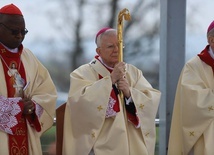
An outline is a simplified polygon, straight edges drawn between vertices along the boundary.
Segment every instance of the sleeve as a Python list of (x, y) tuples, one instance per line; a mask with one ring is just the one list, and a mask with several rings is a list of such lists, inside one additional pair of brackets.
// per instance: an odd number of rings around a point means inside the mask
[[(214, 116), (213, 111), (214, 104), (213, 103), (214, 94), (213, 81), (213, 73), (212, 68), (197, 61), (192, 64), (188, 63), (183, 70), (182, 74), (180, 78), (180, 82), (178, 85), (178, 90), (176, 98), (176, 104), (180, 103), (181, 111), (181, 122), (183, 138), (183, 142), (182, 143), (184, 147), (185, 152), (188, 152), (196, 142), (199, 138), (213, 121)], [(190, 135), (194, 132), (194, 136)]]
[[(91, 130), (93, 126), (94, 131), (99, 132), (99, 131), (101, 127), (104, 122), (106, 116), (106, 112), (108, 105), (109, 101), (109, 97), (112, 89), (112, 84), (110, 76), (103, 77), (102, 79), (98, 80), (98, 78), (94, 77), (94, 73), (88, 70), (90, 70), (91, 69), (87, 69), (80, 67), (80, 68), (71, 73), (70, 78), (71, 78), (69, 95), (68, 102), (71, 112), (71, 121), (73, 125), (75, 127), (73, 130), (73, 134), (78, 137), (78, 136), (82, 136), (81, 134), (83, 133), (89, 135), (91, 134)], [(91, 122), (90, 126), (87, 122)], [(88, 79), (83, 78), (88, 76)], [(81, 131), (80, 133), (80, 129), (81, 127)]]
[(1, 130), (9, 134), (14, 134), (15, 130), (16, 130), (16, 126), (21, 118), (22, 114), (23, 106), (21, 102), (18, 101), (22, 98), (19, 97), (15, 98), (7, 98), (3, 96), (0, 96), (0, 130)]
[[(36, 105), (35, 117), (36, 115), (38, 119), (38, 121), (42, 124), (41, 128), (41, 132), (39, 132), (39, 136), (53, 125), (54, 117), (55, 113), (56, 105), (57, 94), (55, 86), (48, 71), (38, 59), (33, 55), (31, 51), (27, 50), (23, 56), (22, 59), (25, 67), (26, 73), (27, 81), (31, 82), (30, 83), (29, 87), (25, 90), (25, 93), (26, 97), (31, 98), (31, 99)], [(32, 118), (27, 120), (31, 122), (29, 123), (32, 123)], [(35, 123), (34, 126), (35, 128)]]
[(138, 128), (140, 127), (140, 124), (138, 116), (136, 114), (136, 108), (133, 101), (132, 101), (131, 97), (127, 100), (125, 97), (125, 106), (127, 114), (128, 121), (129, 121), (134, 124), (135, 127)]
[(27, 119), (31, 127), (35, 128), (36, 131), (39, 132), (41, 131), (41, 126), (39, 121), (39, 117), (41, 116), (43, 110), (41, 106), (34, 102), (35, 109), (31, 115), (26, 115), (26, 119)]
[[(159, 104), (161, 94), (159, 90), (154, 89), (151, 85), (146, 79), (143, 75), (141, 70), (140, 70), (133, 66), (129, 66), (129, 75), (127, 76), (129, 80), (128, 80), (130, 83), (130, 87), (131, 97), (133, 101), (132, 104), (130, 104), (129, 108), (127, 108), (130, 114), (135, 114), (139, 119), (141, 126), (143, 125), (142, 131), (143, 130), (151, 130), (155, 129), (155, 120)], [(146, 124), (146, 126), (144, 125), (142, 124)]]
[(153, 88), (150, 83), (146, 80), (142, 73), (142, 71), (132, 67), (131, 71), (129, 76), (126, 76), (130, 79), (129, 81), (131, 82), (130, 87), (131, 96), (136, 109), (136, 118), (139, 119), (139, 124), (143, 138), (144, 138), (145, 144), (147, 147), (148, 151), (152, 153), (155, 148), (156, 133), (155, 120), (160, 101), (161, 93), (159, 90)]

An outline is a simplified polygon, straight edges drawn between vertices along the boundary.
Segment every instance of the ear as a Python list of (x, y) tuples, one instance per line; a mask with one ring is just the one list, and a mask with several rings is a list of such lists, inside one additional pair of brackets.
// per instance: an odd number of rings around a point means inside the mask
[(100, 54), (100, 47), (97, 47), (96, 50), (96, 52), (99, 56)]

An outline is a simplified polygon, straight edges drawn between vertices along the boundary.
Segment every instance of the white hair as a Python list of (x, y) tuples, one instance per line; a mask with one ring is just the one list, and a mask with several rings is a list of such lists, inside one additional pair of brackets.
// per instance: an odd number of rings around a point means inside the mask
[(97, 38), (96, 43), (97, 47), (100, 47), (101, 45), (103, 35), (104, 36), (112, 34), (117, 32), (117, 30), (115, 29), (109, 29), (99, 35)]

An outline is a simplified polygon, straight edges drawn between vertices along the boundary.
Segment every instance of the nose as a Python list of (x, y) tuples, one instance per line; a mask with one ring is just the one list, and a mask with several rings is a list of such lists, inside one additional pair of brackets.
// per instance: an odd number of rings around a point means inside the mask
[[(119, 50), (119, 46), (121, 45), (114, 45), (114, 50), (117, 49), (115, 50)], [(124, 49), (125, 47), (125, 45), (123, 45), (121, 49)]]
[(119, 50), (119, 45), (115, 45), (114, 48), (114, 50)]
[(20, 31), (16, 36), (16, 37), (21, 38), (23, 37), (22, 33)]

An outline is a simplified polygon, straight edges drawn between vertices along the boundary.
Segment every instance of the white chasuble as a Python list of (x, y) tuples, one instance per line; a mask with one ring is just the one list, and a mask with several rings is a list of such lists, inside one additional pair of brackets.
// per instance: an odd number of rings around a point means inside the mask
[[(139, 118), (140, 124), (140, 128), (136, 128), (132, 123), (127, 120), (123, 103), (119, 97), (120, 107), (120, 111), (115, 116), (106, 118), (106, 112), (108, 107), (110, 95), (112, 88), (112, 83), (109, 71), (96, 59), (95, 59), (89, 64), (81, 66), (70, 74), (70, 90), (65, 112), (63, 146), (63, 155), (88, 155), (93, 148), (95, 155), (154, 155), (156, 134), (155, 127), (155, 120), (160, 98), (160, 92), (154, 89), (143, 76), (141, 71), (131, 65), (127, 65), (127, 72), (126, 77), (128, 80), (130, 87), (131, 96), (136, 108), (137, 113), (136, 113)], [(104, 78), (98, 79), (100, 74)]]

